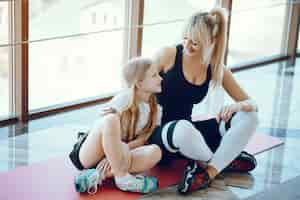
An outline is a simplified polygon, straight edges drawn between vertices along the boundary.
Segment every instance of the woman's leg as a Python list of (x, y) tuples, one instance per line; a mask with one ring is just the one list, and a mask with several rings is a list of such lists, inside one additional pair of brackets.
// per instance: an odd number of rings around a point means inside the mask
[(233, 117), (231, 121), (231, 126), (222, 137), (221, 143), (214, 155), (209, 163), (209, 165), (213, 166), (219, 173), (232, 161), (241, 153), (247, 144), (254, 132), (257, 127), (258, 123), (258, 119), (257, 112), (237, 112)]
[[(232, 117), (231, 122), (231, 126), (223, 136), (220, 144), (216, 151), (213, 155), (211, 160), (208, 164), (206, 169), (197, 165), (195, 161), (193, 162), (189, 162), (185, 170), (182, 178), (178, 185), (178, 192), (184, 194), (188, 193), (196, 189), (203, 189), (208, 187), (211, 180), (238, 156), (244, 148), (253, 134), (256, 128), (258, 122), (257, 113), (238, 112)], [(215, 140), (207, 138), (213, 142)]]
[[(179, 152), (186, 157), (194, 160), (203, 161), (205, 162), (211, 159), (213, 155), (212, 151), (210, 149), (206, 143), (202, 135), (202, 133), (195, 128), (192, 123), (186, 120), (181, 120), (177, 121), (173, 131), (173, 133), (167, 133), (168, 131), (168, 127), (165, 127), (162, 132), (162, 135), (166, 138), (162, 140), (165, 141), (169, 138), (165, 135), (171, 134), (173, 135), (171, 143), (172, 142), (173, 143), (175, 147), (177, 147)], [(170, 148), (168, 144), (170, 141), (168, 142), (164, 142), (167, 147), (167, 149)]]
[(212, 118), (210, 119), (198, 121), (193, 121), (191, 122), (202, 135), (206, 143), (212, 152), (215, 153), (221, 142), (222, 138), (222, 137), (219, 131), (219, 124), (216, 118)]

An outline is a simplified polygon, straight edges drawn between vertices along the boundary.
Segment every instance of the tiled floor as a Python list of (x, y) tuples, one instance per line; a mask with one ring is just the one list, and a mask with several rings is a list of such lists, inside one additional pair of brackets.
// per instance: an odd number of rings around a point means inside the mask
[[(270, 187), (281, 183), (300, 175), (300, 153), (300, 121), (298, 117), (300, 114), (300, 94), (297, 92), (300, 91), (300, 58), (297, 64), (294, 68), (286, 68), (284, 63), (279, 63), (261, 67), (251, 70), (236, 73), (235, 76), (249, 94), (251, 96), (256, 99), (259, 106), (260, 124), (258, 132), (267, 134), (278, 137), (285, 141), (285, 144), (263, 153), (257, 155), (258, 163), (258, 167), (253, 171), (252, 176), (253, 180), (249, 179), (252, 185), (251, 188), (245, 189), (234, 187), (226, 187), (227, 195), (232, 195), (237, 199), (243, 199), (249, 196), (253, 195)], [(7, 171), (19, 166), (25, 165), (29, 165), (36, 162), (41, 162), (50, 158), (60, 156), (65, 154), (70, 150), (75, 139), (76, 133), (79, 129), (87, 129), (97, 117), (101, 105), (79, 110), (31, 121), (26, 125), (17, 125), (0, 128), (0, 171)], [(175, 194), (173, 188), (169, 188), (151, 196), (145, 197), (153, 199), (162, 198), (172, 199)], [(241, 177), (234, 178), (230, 181), (242, 181)], [(205, 199), (217, 199), (210, 197), (205, 197)], [(191, 198), (198, 197), (195, 193)]]

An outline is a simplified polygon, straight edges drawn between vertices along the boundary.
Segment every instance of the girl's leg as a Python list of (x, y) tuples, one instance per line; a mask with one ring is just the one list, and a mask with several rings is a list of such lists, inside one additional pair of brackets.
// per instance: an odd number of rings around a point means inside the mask
[(109, 116), (96, 123), (91, 130), (86, 140), (82, 145), (80, 151), (80, 160), (85, 168), (89, 168), (96, 165), (103, 158), (105, 154), (110, 164), (110, 168), (115, 169), (110, 172), (108, 176), (112, 176), (113, 172), (112, 171), (116, 171), (115, 175), (119, 175), (118, 170), (121, 171), (121, 175), (127, 172), (137, 173), (145, 171), (151, 168), (160, 161), (161, 157), (161, 152), (160, 148), (156, 145), (147, 145), (134, 149), (130, 151), (125, 143), (121, 142), (121, 137), (119, 123), (117, 116)]
[[(82, 165), (87, 166), (94, 164), (96, 160), (100, 161), (105, 155), (108, 162), (114, 175), (114, 179), (117, 187), (122, 190), (127, 191), (139, 192), (144, 193), (151, 192), (157, 188), (157, 182), (155, 178), (149, 177), (134, 176), (128, 173), (131, 166), (134, 161), (132, 154), (129, 149), (127, 144), (123, 143), (121, 140), (121, 129), (119, 116), (115, 114), (107, 114), (102, 120), (100, 127), (94, 129), (90, 134), (92, 134), (89, 138), (85, 144), (85, 148), (82, 148), (80, 154)], [(136, 152), (138, 159), (141, 153)], [(146, 153), (152, 152), (151, 147)], [(87, 154), (92, 153), (92, 156)], [(88, 158), (93, 159), (88, 161)], [(139, 158), (138, 161), (142, 161)], [(135, 167), (138, 164), (134, 164)]]
[(157, 189), (157, 181), (155, 178), (151, 177), (134, 176), (129, 173), (131, 166), (139, 166), (136, 164), (142, 165), (142, 163), (134, 163), (133, 155), (130, 151), (128, 145), (121, 141), (121, 132), (120, 119), (118, 115), (112, 115), (107, 115), (105, 123), (103, 123), (103, 131), (102, 138), (103, 148), (107, 159), (111, 167), (115, 182), (116, 186), (120, 189), (124, 191), (138, 192), (143, 193), (147, 193), (153, 191)]
[(129, 168), (129, 164), (124, 163), (125, 159), (128, 162), (132, 159), (129, 158), (130, 153), (126, 150), (126, 146), (121, 140), (121, 134), (120, 121), (118, 116), (114, 114), (108, 114), (99, 121), (97, 121), (91, 130), (86, 140), (82, 145), (79, 153), (79, 157), (82, 164), (85, 168), (89, 168), (94, 166), (106, 156), (115, 175), (120, 176), (125, 175)]
[(247, 144), (254, 132), (257, 127), (258, 123), (258, 119), (257, 112), (239, 112), (232, 118), (231, 125), (225, 135), (224, 132), (222, 138), (221, 143), (210, 162), (209, 161), (209, 165), (213, 166), (217, 171), (217, 172), (221, 172), (224, 168), (240, 154)]
[(139, 173), (144, 172), (154, 167), (160, 160), (162, 155), (161, 152), (160, 148), (157, 145), (153, 144), (151, 145), (147, 145), (136, 148), (132, 150), (131, 151), (131, 158), (132, 156), (131, 164), (129, 170), (130, 173)]
[(104, 122), (102, 126), (103, 132), (102, 137), (102, 141), (104, 152), (108, 161), (110, 164), (113, 173), (115, 177), (121, 177), (126, 175), (130, 166), (131, 160), (131, 158), (129, 150), (126, 144), (123, 143), (121, 139), (121, 129), (119, 116), (115, 114), (111, 114), (107, 115)]
[(81, 146), (79, 153), (79, 159), (84, 168), (87, 169), (92, 167), (96, 165), (104, 156), (104, 152), (102, 142), (102, 131), (103, 133), (102, 127), (101, 127), (104, 121), (103, 119), (96, 121), (90, 131), (86, 139)]
[[(147, 145), (140, 147), (134, 149), (130, 151), (131, 162), (129, 169), (128, 168), (129, 173), (141, 173), (146, 171), (152, 168), (160, 161), (161, 157), (161, 152), (160, 148), (157, 145), (153, 144), (151, 145)], [(114, 175), (112, 171), (113, 170), (109, 170), (106, 175), (107, 178), (113, 177)]]

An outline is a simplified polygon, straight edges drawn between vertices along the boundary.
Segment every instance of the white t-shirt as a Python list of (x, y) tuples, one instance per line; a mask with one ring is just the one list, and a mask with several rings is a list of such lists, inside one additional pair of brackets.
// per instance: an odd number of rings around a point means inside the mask
[[(113, 98), (109, 103), (108, 101), (108, 106), (113, 108), (117, 111), (119, 112), (126, 108), (128, 106), (130, 99), (130, 94), (128, 90), (124, 90), (115, 96)], [(136, 129), (136, 133), (139, 133), (146, 125), (148, 121), (150, 114), (150, 105), (146, 102), (140, 102), (139, 105), (139, 119), (137, 123)], [(162, 110), (161, 106), (158, 103), (157, 105), (157, 120), (156, 124), (159, 125), (161, 124)]]

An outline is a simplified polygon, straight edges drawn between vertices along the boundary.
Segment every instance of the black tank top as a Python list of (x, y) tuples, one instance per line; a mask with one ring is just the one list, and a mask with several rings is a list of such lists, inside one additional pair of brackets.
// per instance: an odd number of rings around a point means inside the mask
[(162, 82), (162, 92), (157, 95), (158, 103), (163, 107), (162, 124), (163, 124), (173, 120), (178, 120), (182, 119), (191, 120), (193, 105), (199, 103), (206, 95), (208, 91), (209, 84), (211, 77), (211, 66), (209, 65), (207, 69), (207, 74), (206, 79), (204, 83), (200, 85), (196, 85), (191, 83), (185, 79), (183, 72), (182, 62), (183, 50), (183, 45), (176, 45), (176, 53), (175, 64), (170, 70), (165, 73), (163, 72), (159, 72), (163, 79)]

